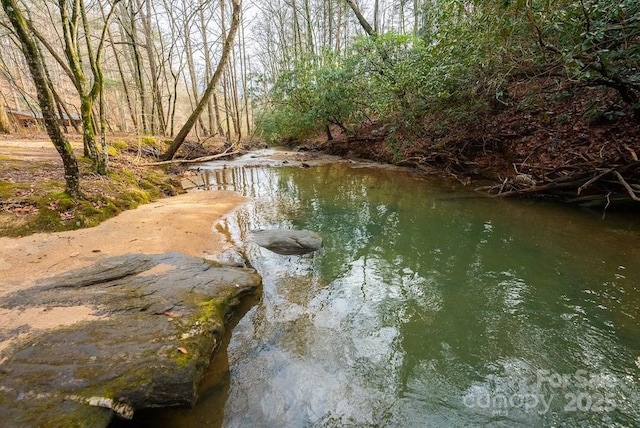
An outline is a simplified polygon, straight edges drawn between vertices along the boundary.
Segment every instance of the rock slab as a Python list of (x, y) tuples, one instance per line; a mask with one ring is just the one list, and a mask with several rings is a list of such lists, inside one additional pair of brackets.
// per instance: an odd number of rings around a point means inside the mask
[(270, 230), (260, 230), (252, 232), (252, 241), (258, 245), (278, 254), (287, 255), (300, 255), (310, 253), (319, 250), (323, 247), (323, 241), (321, 236), (314, 232), (305, 230), (295, 230), (274, 229)]
[(106, 427), (114, 414), (130, 419), (136, 409), (175, 406), (192, 406), (196, 399), (196, 389), (221, 338), (226, 319), (241, 297), (256, 290), (262, 281), (252, 269), (217, 267), (203, 260), (169, 252), (163, 255), (130, 255), (108, 258), (92, 266), (48, 279), (28, 290), (6, 296), (0, 306), (11, 309), (32, 307), (89, 305), (105, 318), (29, 335), (4, 353), (5, 358), (0, 367), (0, 420), (12, 426), (28, 427), (59, 426)]

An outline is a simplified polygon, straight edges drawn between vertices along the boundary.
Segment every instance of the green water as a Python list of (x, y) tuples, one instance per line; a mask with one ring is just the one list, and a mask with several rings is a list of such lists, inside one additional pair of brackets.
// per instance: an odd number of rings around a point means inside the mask
[[(254, 199), (218, 226), (243, 248), (264, 279), (263, 296), (236, 325), (227, 348), (217, 358), (196, 409), (171, 413), (161, 418), (170, 426), (281, 427), (335, 426), (428, 427), (483, 426), (640, 426), (640, 220), (631, 216), (585, 212), (551, 204), (487, 199), (449, 183), (425, 179), (400, 170), (351, 168), (343, 163), (311, 168), (253, 168), (219, 170), (211, 174), (212, 187), (236, 190)], [(275, 227), (317, 230), (325, 239), (325, 249), (311, 256), (280, 256), (247, 242), (249, 230)]]

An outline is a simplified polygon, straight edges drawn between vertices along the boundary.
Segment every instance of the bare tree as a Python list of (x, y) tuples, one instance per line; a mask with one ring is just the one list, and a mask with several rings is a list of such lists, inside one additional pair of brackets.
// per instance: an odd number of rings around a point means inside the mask
[[(151, 0), (146, 0), (145, 5), (146, 5), (145, 12), (142, 12), (143, 6), (139, 0), (138, 1), (138, 7), (140, 14), (144, 37), (144, 47), (146, 48), (148, 69), (150, 75), (151, 97), (151, 115), (150, 119), (151, 133), (165, 134), (166, 122), (164, 115), (164, 110), (159, 82), (161, 78), (156, 60), (157, 53), (153, 35), (151, 19), (152, 15)], [(156, 130), (156, 116), (158, 120), (158, 127)]]
[[(169, 26), (168, 43), (164, 45), (163, 51), (165, 56), (164, 63), (165, 84), (167, 88), (169, 102), (169, 106), (166, 113), (168, 130), (168, 135), (173, 137), (174, 133), (176, 111), (178, 103), (178, 88), (181, 75), (185, 67), (185, 63), (184, 58), (186, 54), (183, 49), (179, 46), (180, 40), (180, 26), (179, 19), (185, 20), (184, 11), (169, 4), (167, 0), (163, 0), (162, 4), (167, 15)], [(160, 20), (156, 19), (158, 27), (160, 33)], [(160, 40), (164, 39), (161, 34)], [(167, 75), (167, 68), (169, 76)]]
[[(135, 108), (133, 102), (132, 96), (129, 87), (129, 83), (127, 82), (126, 73), (121, 60), (121, 53), (116, 50), (116, 44), (111, 29), (106, 25), (108, 40), (112, 50), (113, 54), (124, 93), (127, 107), (134, 129), (138, 132), (138, 122)], [(104, 9), (101, 10), (104, 17)]]
[[(199, 0), (199, 6), (198, 11), (201, 35), (202, 35), (203, 51), (205, 67), (205, 77), (208, 81), (211, 77), (212, 73), (211, 52), (208, 34), (208, 30), (207, 19), (205, 15), (205, 4), (204, 0)], [(207, 105), (208, 132), (212, 135), (215, 131), (216, 123), (215, 118), (213, 100), (209, 98)]]
[(126, 2), (121, 2), (118, 17), (122, 34), (128, 55), (129, 66), (139, 102), (139, 116), (143, 134), (149, 132), (149, 120), (147, 88), (143, 73), (144, 69), (143, 59), (141, 51), (142, 45), (139, 40), (138, 28), (139, 14), (140, 12), (133, 0), (129, 0)]
[(180, 147), (191, 130), (207, 104), (209, 99), (215, 90), (222, 75), (229, 58), (240, 22), (242, 0), (231, 0), (233, 6), (232, 13), (232, 20), (231, 25), (225, 39), (221, 56), (215, 71), (202, 97), (182, 128), (178, 133), (168, 150), (161, 156), (164, 161), (172, 158)]
[(244, 18), (241, 22), (241, 62), (242, 84), (244, 107), (245, 116), (246, 120), (246, 127), (247, 135), (251, 135), (251, 123), (249, 107), (248, 96), (248, 58), (246, 47), (245, 25)]
[[(71, 3), (67, 0), (58, 0), (57, 4), (63, 35), (64, 60), (56, 51), (49, 39), (36, 29), (36, 24), (30, 21), (31, 30), (62, 68), (73, 83), (80, 99), (80, 108), (82, 119), (82, 130), (85, 155), (94, 161), (94, 169), (101, 174), (106, 174), (108, 167), (108, 156), (104, 136), (106, 118), (101, 114), (99, 119), (102, 148), (98, 149), (95, 141), (97, 128), (94, 118), (94, 106), (97, 101), (101, 107), (104, 99), (104, 79), (101, 64), (101, 59), (107, 34), (108, 23), (114, 11), (115, 5), (121, 0), (114, 0), (112, 7), (105, 18), (104, 26), (100, 35), (98, 47), (94, 50), (90, 37), (90, 31), (87, 12), (83, 1), (75, 0)], [(91, 70), (91, 80), (87, 76), (83, 62), (83, 57), (85, 50)], [(56, 91), (52, 87), (51, 92), (57, 100)], [(84, 50), (80, 43), (83, 39), (85, 43)], [(58, 100), (57, 105), (62, 106), (62, 102)], [(60, 117), (63, 110), (60, 106)], [(103, 114), (105, 109), (99, 109)]]

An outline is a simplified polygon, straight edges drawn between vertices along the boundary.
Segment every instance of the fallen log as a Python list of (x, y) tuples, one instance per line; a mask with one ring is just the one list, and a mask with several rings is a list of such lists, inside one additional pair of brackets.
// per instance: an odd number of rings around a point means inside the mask
[(171, 164), (184, 164), (201, 163), (224, 158), (233, 156), (244, 153), (241, 151), (232, 151), (230, 152), (226, 152), (214, 155), (206, 156), (193, 159), (176, 159), (165, 161), (152, 162), (146, 163), (142, 163), (141, 166), (157, 166)]
[(575, 187), (580, 185), (584, 182), (584, 178), (572, 181), (551, 183), (539, 186), (533, 186), (525, 189), (521, 189), (504, 192), (491, 196), (493, 197), (508, 197), (531, 194), (540, 193), (550, 191)]
[[(595, 192), (603, 192), (601, 196), (612, 192), (612, 185), (617, 186), (622, 186), (626, 195), (633, 201), (640, 202), (640, 186), (634, 183), (637, 179), (633, 171), (640, 166), (640, 162), (633, 162), (626, 165), (615, 166), (607, 168), (600, 167), (590, 172), (580, 172), (568, 175), (552, 180), (548, 178), (541, 183), (539, 182), (527, 187), (518, 186), (515, 179), (505, 179), (498, 193), (491, 196), (495, 197), (504, 197), (523, 196), (537, 194), (542, 194), (554, 196), (558, 196), (559, 191), (566, 193), (568, 189), (575, 189), (576, 196), (580, 197), (583, 191), (590, 187), (595, 187), (598, 183), (599, 189), (594, 189)], [(503, 191), (509, 182), (511, 185), (511, 190)], [(608, 175), (616, 178), (613, 181), (605, 179)], [(499, 184), (489, 188), (489, 191), (497, 189)], [(629, 178), (622, 177), (626, 172), (629, 176)], [(575, 201), (579, 201), (579, 198), (569, 198)], [(587, 195), (589, 198), (595, 195)], [(565, 167), (557, 169), (560, 170)]]

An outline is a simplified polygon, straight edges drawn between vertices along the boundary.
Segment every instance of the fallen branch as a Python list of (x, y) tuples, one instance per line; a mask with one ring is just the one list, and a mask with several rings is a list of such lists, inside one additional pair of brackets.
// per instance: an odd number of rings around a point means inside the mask
[(609, 169), (591, 179), (579, 187), (576, 194), (580, 195), (582, 191), (592, 184), (599, 180), (599, 179), (613, 171), (615, 171), (613, 169)]
[(620, 173), (614, 170), (613, 172), (617, 177), (620, 183), (624, 186), (632, 200), (639, 202), (640, 202), (640, 198), (638, 197), (633, 189), (629, 184), (622, 176)]
[(602, 220), (604, 220), (606, 215), (606, 211), (609, 207), (611, 202), (610, 195), (611, 197), (611, 192), (609, 192), (606, 196), (607, 203), (603, 210)]
[(509, 197), (528, 194), (539, 193), (547, 191), (560, 189), (571, 188), (576, 186), (582, 184), (583, 179), (577, 179), (579, 180), (565, 182), (553, 183), (548, 184), (540, 186), (535, 186), (525, 189), (515, 190), (502, 193), (491, 196), (493, 197)]
[(498, 194), (502, 194), (503, 191), (508, 181), (508, 177), (506, 177), (503, 182), (498, 193)]
[(141, 164), (141, 166), (155, 166), (171, 164), (182, 164), (201, 163), (232, 156), (242, 153), (241, 151), (231, 151), (209, 156), (200, 157), (195, 159), (175, 159), (166, 161), (152, 162)]

